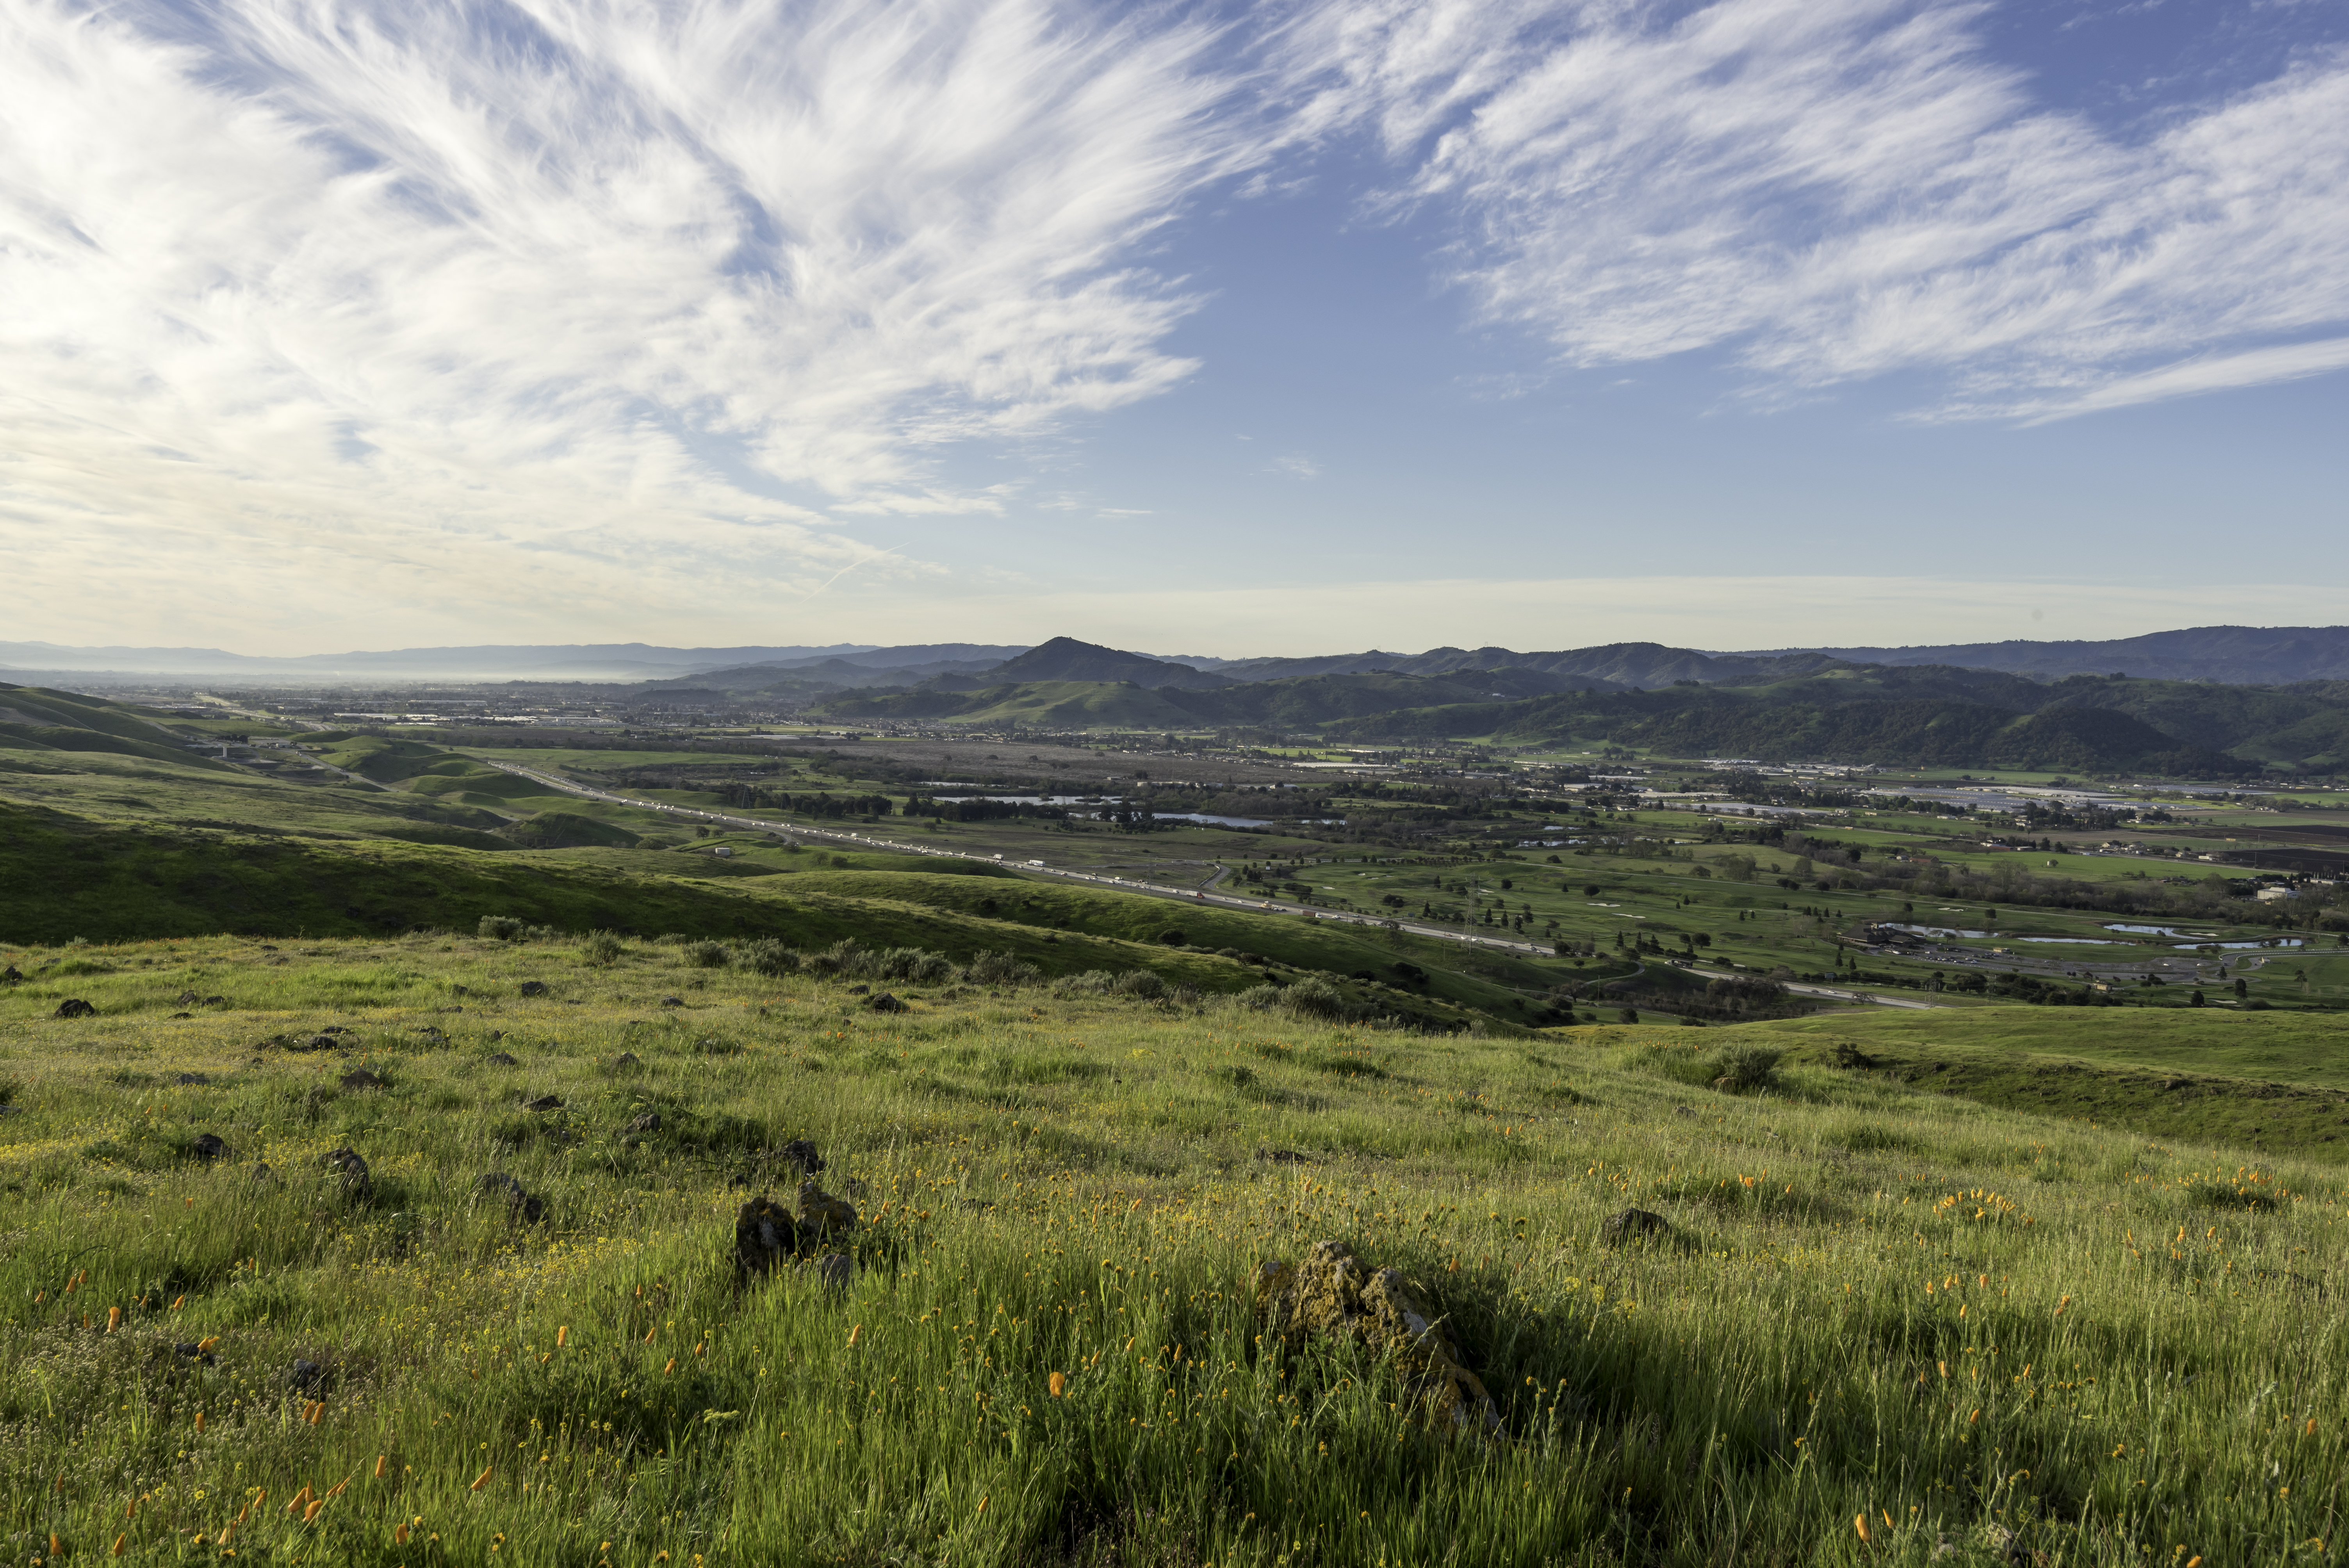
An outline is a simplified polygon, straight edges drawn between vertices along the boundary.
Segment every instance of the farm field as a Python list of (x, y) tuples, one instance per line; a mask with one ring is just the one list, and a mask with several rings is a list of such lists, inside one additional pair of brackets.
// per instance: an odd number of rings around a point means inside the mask
[[(2020, 1048), (2052, 1013), (2021, 1009), (1707, 1030), (1583, 1027), (1518, 1039), (1403, 1036), (1240, 1001), (1183, 1003), (937, 971), (894, 982), (836, 954), (810, 973), (753, 974), (724, 947), (444, 938), (282, 944), (212, 938), (62, 951), (95, 1016), (55, 1019), (49, 994), (0, 992), (0, 1267), (9, 1317), (0, 1409), (20, 1455), (0, 1481), (8, 1533), (72, 1557), (380, 1563), (1936, 1563), (2319, 1562), (2349, 1520), (2349, 1395), (2337, 1274), (2349, 1199), (2339, 1167), (1982, 1107), (1884, 1072), (1806, 1059), (1840, 1038), (1877, 1055), (1958, 1024), (1981, 1048)], [(1403, 1274), (1475, 1383), (1427, 1404), (1431, 1362), (1342, 1326), (1284, 1335), (1258, 1315), (1257, 1271), (1330, 1241)], [(854, 1266), (740, 1275), (733, 1260), (741, 1206), (767, 1192), (791, 1204), (809, 1144), (857, 1220), (810, 1246)], [(2261, 1063), (2282, 1076), (2322, 1069), (2320, 1037), (2275, 1033)], [(1603, 1222), (1636, 1205), (1667, 1228), (1611, 1246)], [(178, 988), (226, 999), (171, 1019), (146, 999)], [(851, 983), (895, 992), (910, 1010), (875, 1013)]]

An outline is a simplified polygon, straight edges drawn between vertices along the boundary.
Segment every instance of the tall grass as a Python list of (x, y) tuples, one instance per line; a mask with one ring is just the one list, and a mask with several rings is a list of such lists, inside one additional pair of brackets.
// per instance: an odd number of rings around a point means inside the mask
[[(1982, 1109), (1859, 1075), (1778, 1065), (1760, 1087), (1716, 1083), (1736, 1033), (1599, 1028), (1513, 1041), (1377, 1035), (1277, 1012), (1006, 983), (996, 996), (911, 987), (912, 1013), (871, 1014), (840, 980), (703, 965), (689, 947), (629, 944), (605, 966), (498, 939), (289, 948), (204, 943), (98, 950), (97, 1019), (49, 1021), (39, 998), (0, 997), (0, 1073), (17, 1085), (0, 1126), (1, 1531), (24, 1550), (150, 1560), (555, 1563), (2260, 1563), (2327, 1560), (2349, 1501), (2349, 1353), (2338, 1274), (2348, 1196), (2329, 1173)], [(1421, 1282), (1503, 1411), (1506, 1440), (1449, 1439), (1417, 1423), (1394, 1369), (1339, 1341), (1288, 1354), (1255, 1321), (1252, 1271), (1330, 1237)], [(859, 1203), (858, 1272), (838, 1290), (812, 1270), (742, 1282), (730, 1261), (736, 1206), (799, 1179), (773, 1152), (796, 1137), (823, 1150), (824, 1185)], [(129, 1004), (196, 978), (243, 1005), (176, 1021)], [(1630, 1205), (1664, 1214), (1664, 1234), (1610, 1250), (1600, 1222)], [(320, 1161), (347, 1146), (369, 1161), (371, 1191), (346, 1196)], [(533, 1224), (480, 1179), (494, 1171), (547, 1202)], [(388, 1088), (341, 1087), (363, 1065)]]

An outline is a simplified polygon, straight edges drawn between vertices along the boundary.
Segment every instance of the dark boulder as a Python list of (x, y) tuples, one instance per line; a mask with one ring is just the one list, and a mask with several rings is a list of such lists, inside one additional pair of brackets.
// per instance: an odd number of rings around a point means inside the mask
[(523, 1102), (521, 1109), (533, 1112), (545, 1112), (562, 1109), (564, 1103), (560, 1097), (551, 1094), (547, 1094)]
[(764, 1275), (800, 1253), (801, 1239), (797, 1224), (791, 1213), (771, 1197), (762, 1195), (742, 1204), (738, 1213), (734, 1256), (738, 1271), (747, 1276)]
[(371, 1176), (366, 1161), (356, 1150), (346, 1147), (331, 1150), (322, 1157), (322, 1163), (335, 1178), (343, 1195), (355, 1201), (367, 1199), (371, 1193)]
[(911, 1011), (910, 1005), (889, 993), (885, 992), (871, 996), (865, 1005), (873, 1011), (885, 1013), (902, 1013)]
[(1641, 1240), (1662, 1233), (1669, 1229), (1669, 1222), (1661, 1214), (1633, 1207), (1609, 1216), (1602, 1222), (1601, 1240), (1607, 1245), (1619, 1246), (1631, 1241)]
[(519, 1223), (535, 1223), (543, 1217), (546, 1206), (543, 1199), (528, 1192), (515, 1178), (499, 1171), (483, 1174), (477, 1181), (477, 1190), (483, 1199), (493, 1202), (504, 1207), (511, 1220)]
[(54, 1011), (52, 1017), (59, 1019), (69, 1019), (95, 1016), (98, 1011), (93, 1005), (83, 999), (72, 998), (64, 1001)]
[(388, 1086), (385, 1080), (367, 1069), (359, 1068), (340, 1077), (339, 1083), (342, 1088), (352, 1091), (380, 1090)]
[(206, 1161), (227, 1160), (232, 1157), (232, 1150), (216, 1133), (205, 1132), (197, 1136), (189, 1146), (190, 1154), (196, 1159)]
[(535, 980), (529, 980), (522, 983), (519, 988), (519, 994), (523, 996), (543, 996), (550, 994), (550, 988), (545, 982)]

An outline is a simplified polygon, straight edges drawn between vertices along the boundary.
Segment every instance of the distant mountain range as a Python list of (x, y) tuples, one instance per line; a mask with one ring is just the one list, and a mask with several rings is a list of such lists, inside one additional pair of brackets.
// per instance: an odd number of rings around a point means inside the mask
[(1893, 647), (1815, 647), (1721, 653), (1634, 642), (1530, 654), (1493, 646), (1237, 660), (1142, 655), (1060, 636), (1040, 645), (957, 643), (891, 646), (858, 644), (685, 648), (641, 644), (481, 645), (275, 657), (243, 655), (211, 648), (77, 647), (37, 642), (0, 642), (0, 673), (233, 679), (307, 683), (416, 680), (678, 682), (725, 691), (784, 690), (940, 681), (981, 686), (1056, 680), (1130, 681), (1147, 689), (1214, 689), (1230, 685), (1371, 673), (1449, 676), (1505, 668), (1553, 676), (1557, 690), (1650, 690), (1682, 682), (1733, 686), (1799, 677), (1842, 665), (1951, 666), (2052, 680), (2085, 674), (2265, 686), (2349, 679), (2349, 626), (2282, 628), (2212, 626), (2105, 641), (2029, 641)]
[(1885, 665), (1946, 665), (2006, 671), (2051, 678), (2077, 674), (2117, 674), (2161, 679), (2258, 685), (2349, 679), (2349, 626), (2284, 628), (2213, 626), (2162, 632), (2108, 641), (2013, 641), (1972, 645), (1792, 649), (1749, 656), (1824, 655), (1851, 662)]

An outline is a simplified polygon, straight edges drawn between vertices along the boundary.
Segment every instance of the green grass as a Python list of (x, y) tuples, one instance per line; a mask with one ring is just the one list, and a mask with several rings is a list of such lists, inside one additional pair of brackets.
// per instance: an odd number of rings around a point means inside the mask
[[(1594, 1029), (1536, 1040), (1421, 1037), (1331, 1027), (1226, 1003), (1196, 1014), (1042, 987), (984, 995), (916, 985), (915, 1012), (875, 1016), (835, 983), (698, 967), (688, 948), (634, 945), (599, 967), (565, 944), (413, 939), (280, 949), (212, 939), (48, 954), (84, 965), (99, 1017), (49, 1021), (28, 995), (0, 996), (1, 1420), (20, 1460), (0, 1469), (0, 1525), (32, 1556), (214, 1559), (278, 1562), (601, 1563), (2317, 1563), (2349, 1520), (2349, 1357), (2335, 1280), (2349, 1197), (2335, 1169), (1982, 1107), (1878, 1073), (1785, 1064), (1747, 1095), (1711, 1087), (1742, 1043), (1799, 1040), (1801, 1032)], [(1414, 1278), (1495, 1400), (1506, 1437), (1458, 1439), (1426, 1429), (1394, 1366), (1327, 1338), (1284, 1348), (1255, 1316), (1254, 1270), (1330, 1238)], [(779, 1175), (756, 1151), (810, 1137), (861, 1209), (855, 1278), (837, 1295), (806, 1275), (740, 1285), (726, 1261), (737, 1206)], [(172, 1022), (115, 1002), (178, 985), (229, 995), (236, 1008)], [(1669, 1218), (1662, 1242), (1616, 1251), (1599, 1242), (1601, 1217), (1635, 1202)], [(548, 1204), (535, 1224), (480, 1196), (485, 1172), (510, 1174)], [(376, 1178), (364, 1202), (326, 1181), (321, 1154), (359, 1150)], [(192, 1154), (206, 1131), (233, 1151), (216, 1165)], [(336, 1049), (285, 1049), (333, 1023)], [(388, 1087), (341, 1087), (361, 1067)]]

